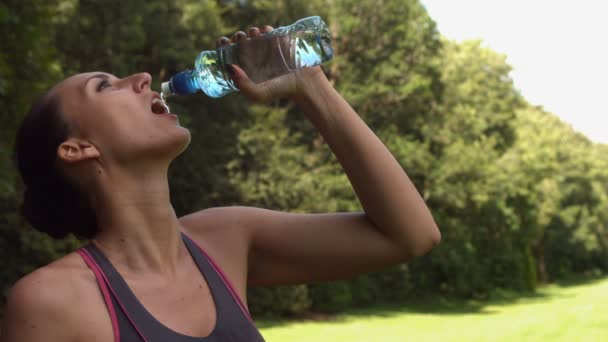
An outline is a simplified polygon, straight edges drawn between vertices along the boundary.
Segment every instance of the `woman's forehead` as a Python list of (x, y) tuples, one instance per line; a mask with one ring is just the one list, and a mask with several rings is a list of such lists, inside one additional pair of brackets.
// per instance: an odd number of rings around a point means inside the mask
[(111, 77), (112, 75), (102, 72), (88, 72), (84, 73), (76, 74), (67, 78), (55, 86), (58, 92), (64, 89), (68, 89), (76, 87), (76, 88), (83, 87), (88, 79), (97, 75), (105, 75)]
[(78, 113), (82, 111), (82, 106), (85, 105), (85, 99), (87, 98), (84, 87), (87, 80), (91, 77), (97, 74), (101, 74), (98, 72), (88, 72), (86, 73), (77, 74), (67, 78), (53, 87), (49, 93), (58, 99), (60, 108), (63, 114), (68, 116), (65, 118), (70, 121), (73, 119), (69, 113)]
[(109, 77), (113, 77), (112, 75), (102, 72), (87, 72), (85, 73), (76, 74), (65, 79), (53, 87), (50, 92), (53, 96), (57, 96), (60, 100), (60, 103), (70, 106), (70, 102), (79, 101), (85, 96), (85, 86), (88, 80), (95, 76), (102, 75)]

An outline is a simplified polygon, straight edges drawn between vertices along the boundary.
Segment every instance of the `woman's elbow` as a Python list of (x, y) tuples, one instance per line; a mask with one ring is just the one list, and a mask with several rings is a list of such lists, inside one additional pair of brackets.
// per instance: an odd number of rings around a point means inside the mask
[(425, 230), (425, 234), (417, 240), (415, 244), (412, 246), (411, 251), (412, 256), (415, 257), (421, 256), (426, 254), (438, 245), (441, 241), (441, 233), (438, 227), (434, 224)]

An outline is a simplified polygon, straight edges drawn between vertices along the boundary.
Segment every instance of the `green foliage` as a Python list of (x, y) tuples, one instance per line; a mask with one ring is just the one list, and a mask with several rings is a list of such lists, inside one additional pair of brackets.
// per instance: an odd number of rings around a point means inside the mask
[(331, 24), (336, 40), (336, 56), (330, 76), (336, 80), (336, 86), (373, 129), (388, 133), (386, 137), (396, 135), (421, 139), (427, 122), (434, 118), (433, 105), (441, 95), (442, 85), (440, 79), (440, 71), (433, 61), (440, 48), (439, 35), (434, 23), (417, 0), (399, 1), (344, 0), (338, 1), (334, 10)]
[(392, 304), (399, 303), (405, 303), (407, 299), (412, 297), (413, 287), (412, 277), (408, 265), (404, 264), (400, 264), (382, 272), (377, 272), (358, 276), (350, 282), (350, 289), (353, 305), (361, 307), (386, 303)]
[(352, 305), (352, 295), (349, 282), (344, 281), (337, 281), (335, 282), (309, 285), (309, 290), (312, 301), (312, 310), (330, 313), (340, 312), (344, 310)]
[(22, 275), (31, 271), (36, 267), (47, 263), (63, 254), (67, 250), (65, 242), (54, 242), (48, 237), (41, 237), (25, 225), (18, 215), (21, 187), (17, 180), (16, 173), (12, 161), (13, 142), (18, 124), (31, 104), (33, 97), (39, 94), (61, 78), (61, 68), (56, 59), (57, 52), (54, 47), (54, 42), (48, 33), (53, 31), (53, 23), (48, 19), (54, 16), (60, 1), (9, 0), (0, 3), (0, 40), (2, 44), (0, 51), (0, 116), (1, 125), (0, 144), (0, 259), (4, 261), (0, 277), (0, 294), (3, 299), (12, 283)]
[(292, 316), (307, 311), (311, 306), (308, 287), (304, 285), (270, 288), (253, 288), (248, 290), (249, 305), (253, 315), (267, 316)]
[(453, 134), (457, 132), (457, 138), (471, 143), (480, 139), (493, 139), (498, 148), (502, 151), (511, 145), (514, 140), (514, 134), (513, 121), (515, 117), (515, 110), (524, 104), (522, 99), (517, 92), (509, 75), (511, 68), (506, 62), (506, 56), (498, 54), (491, 50), (483, 47), (481, 41), (466, 41), (459, 44), (452, 42), (445, 42), (443, 46), (443, 57), (441, 65), (442, 73), (442, 79), (445, 85), (442, 104), (443, 110), (447, 112), (442, 123), (442, 128), (438, 133), (438, 140), (448, 144), (452, 143)]

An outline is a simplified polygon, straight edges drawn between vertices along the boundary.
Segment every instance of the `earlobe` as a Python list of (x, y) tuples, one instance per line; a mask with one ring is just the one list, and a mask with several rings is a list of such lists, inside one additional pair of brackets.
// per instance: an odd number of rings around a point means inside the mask
[(71, 138), (61, 143), (59, 147), (58, 146), (57, 154), (60, 159), (68, 163), (72, 163), (93, 158), (96, 158), (100, 156), (98, 149), (93, 145), (87, 142), (72, 138)]

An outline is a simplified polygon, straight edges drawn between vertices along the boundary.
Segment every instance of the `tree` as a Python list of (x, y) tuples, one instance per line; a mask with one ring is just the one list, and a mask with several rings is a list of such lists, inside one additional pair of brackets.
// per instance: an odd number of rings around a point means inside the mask
[(55, 59), (57, 53), (49, 32), (53, 32), (53, 22), (57, 8), (63, 2), (55, 1), (8, 0), (0, 3), (0, 39), (3, 47), (0, 52), (0, 108), (0, 118), (2, 125), (0, 139), (0, 258), (6, 261), (0, 274), (0, 295), (4, 298), (10, 286), (18, 277), (32, 270), (36, 266), (46, 263), (62, 254), (66, 250), (73, 247), (74, 240), (54, 244), (49, 237), (38, 234), (28, 227), (18, 214), (21, 188), (12, 159), (13, 142), (18, 124), (30, 106), (34, 97), (40, 94), (61, 77), (61, 68)]

